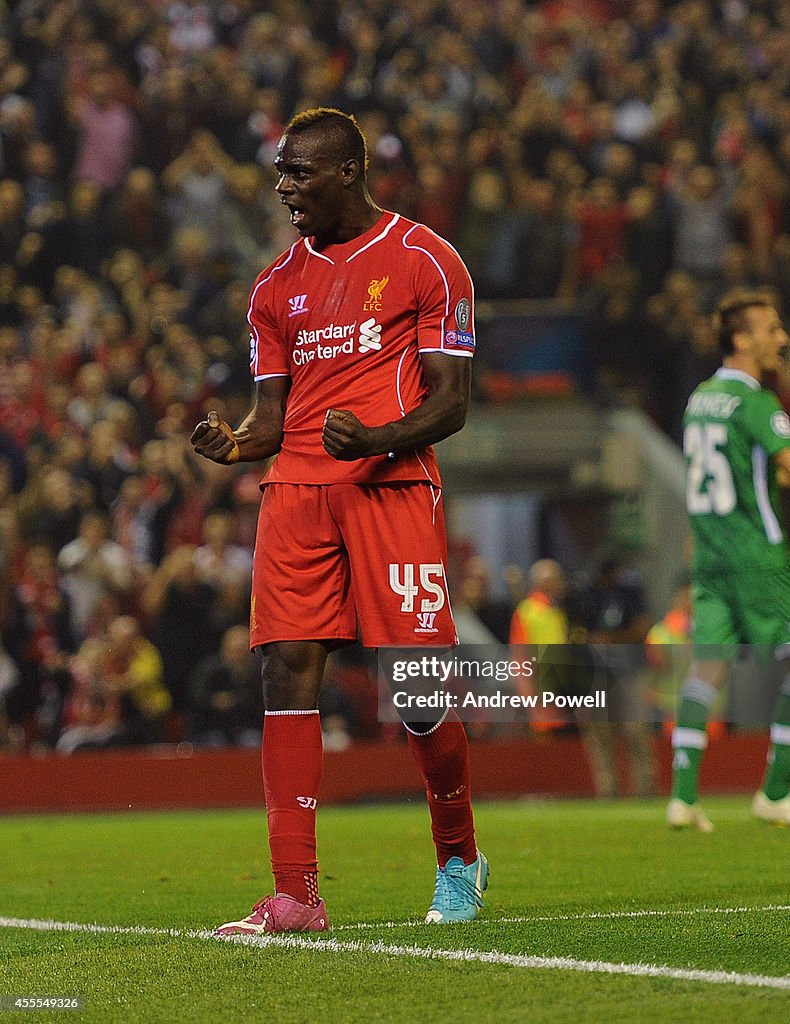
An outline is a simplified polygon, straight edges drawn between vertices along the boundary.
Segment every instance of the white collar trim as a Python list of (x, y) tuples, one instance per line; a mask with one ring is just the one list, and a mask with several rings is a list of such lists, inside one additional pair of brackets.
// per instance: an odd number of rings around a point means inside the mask
[(743, 382), (753, 390), (761, 390), (761, 383), (751, 375), (741, 370), (721, 366), (714, 376), (727, 380), (738, 380)]

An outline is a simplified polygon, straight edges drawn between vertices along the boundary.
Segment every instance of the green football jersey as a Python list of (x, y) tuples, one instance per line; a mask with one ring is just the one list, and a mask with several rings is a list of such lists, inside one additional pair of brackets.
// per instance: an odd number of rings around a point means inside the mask
[(685, 409), (683, 446), (686, 459), (686, 503), (694, 541), (693, 564), (694, 572), (735, 571), (774, 568), (788, 565), (788, 550), (779, 515), (777, 475), (773, 455), (790, 446), (790, 420), (774, 394), (745, 372), (724, 367), (694, 390)]

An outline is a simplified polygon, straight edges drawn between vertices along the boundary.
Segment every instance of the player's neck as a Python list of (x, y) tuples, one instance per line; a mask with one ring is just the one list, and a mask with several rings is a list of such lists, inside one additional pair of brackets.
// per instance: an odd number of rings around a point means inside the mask
[(367, 195), (360, 197), (359, 201), (348, 205), (335, 225), (322, 234), (317, 234), (314, 239), (313, 244), (318, 251), (330, 245), (344, 244), (362, 235), (373, 227), (381, 217), (383, 211), (372, 201), (371, 196)]
[(722, 364), (724, 368), (741, 372), (747, 374), (752, 377), (760, 383), (762, 383), (763, 375), (756, 360), (750, 356), (743, 354), (734, 354), (724, 358)]

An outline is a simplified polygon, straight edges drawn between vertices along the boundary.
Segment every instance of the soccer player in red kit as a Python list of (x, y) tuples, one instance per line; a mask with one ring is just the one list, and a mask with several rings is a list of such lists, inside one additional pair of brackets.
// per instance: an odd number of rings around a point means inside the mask
[[(376, 207), (366, 185), (366, 142), (352, 116), (322, 107), (295, 116), (278, 145), (276, 189), (300, 238), (255, 280), (250, 299), (251, 365), (256, 391), (252, 409), (235, 431), (213, 411), (195, 429), (191, 440), (197, 453), (222, 464), (276, 457), (264, 478), (253, 572), (250, 645), (261, 649), (265, 710), (262, 763), (275, 894), (259, 901), (247, 917), (220, 927), (218, 935), (326, 930), (329, 920), (319, 892), (314, 818), (323, 760), (318, 700), (327, 653), (360, 637), (366, 646), (449, 646), (457, 642), (445, 577), (446, 553), (440, 478), (432, 444), (462, 428), (468, 407), (474, 338), (472, 281), (456, 251), (426, 227)], [(438, 863), (434, 896), (425, 921), (440, 924), (473, 919), (482, 905), (489, 869), (474, 840), (466, 733), (451, 710), (434, 723), (406, 723), (409, 744), (425, 782)]]

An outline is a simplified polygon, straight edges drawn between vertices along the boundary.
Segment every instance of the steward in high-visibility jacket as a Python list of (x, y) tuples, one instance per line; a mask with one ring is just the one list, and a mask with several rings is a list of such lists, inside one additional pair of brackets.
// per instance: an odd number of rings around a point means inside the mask
[[(536, 670), (532, 678), (519, 677), (519, 690), (524, 695), (539, 694), (549, 690), (560, 692), (567, 688), (563, 670), (564, 652), (568, 646), (569, 628), (566, 613), (558, 603), (566, 592), (566, 579), (562, 567), (552, 559), (541, 559), (530, 568), (529, 578), (531, 589), (526, 598), (519, 603), (512, 617), (510, 631), (510, 644), (515, 647), (527, 647), (523, 655), (534, 659)], [(543, 708), (539, 699), (531, 713), (531, 726), (538, 732), (566, 728), (572, 721), (554, 708)]]

